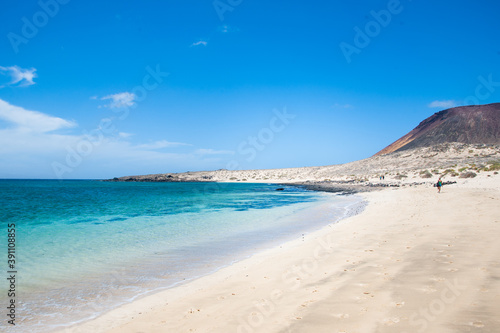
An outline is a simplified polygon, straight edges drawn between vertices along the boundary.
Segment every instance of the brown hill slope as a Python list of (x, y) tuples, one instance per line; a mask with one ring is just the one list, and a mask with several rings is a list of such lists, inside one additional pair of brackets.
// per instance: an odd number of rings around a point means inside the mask
[(429, 147), (438, 144), (452, 142), (456, 142), (470, 144), (500, 144), (500, 103), (469, 106), (456, 107), (438, 112), (423, 121), (413, 130), (393, 143), (377, 153), (375, 156), (391, 153), (396, 151), (416, 148), (421, 147)]

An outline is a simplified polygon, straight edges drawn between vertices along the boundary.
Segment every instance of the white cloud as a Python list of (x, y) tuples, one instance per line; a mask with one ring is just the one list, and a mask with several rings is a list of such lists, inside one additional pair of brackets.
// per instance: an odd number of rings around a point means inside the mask
[(238, 28), (229, 26), (230, 25), (221, 25), (223, 26), (219, 26), (217, 30), (222, 33), (231, 33), (238, 32), (239, 30)]
[(36, 111), (30, 111), (18, 106), (14, 106), (0, 99), (0, 119), (8, 123), (7, 128), (0, 128), (0, 178), (4, 177), (15, 178), (55, 178), (50, 168), (50, 162), (56, 158), (58, 153), (65, 152), (67, 147), (74, 145), (82, 138), (78, 136), (57, 134), (52, 131), (76, 126), (76, 123), (61, 118), (55, 117)]
[(175, 142), (171, 142), (164, 140), (160, 140), (162, 141), (158, 141), (151, 143), (147, 144), (143, 144), (135, 146), (134, 147), (135, 149), (146, 150), (154, 150), (158, 149), (175, 147), (184, 146), (191, 146), (190, 144), (184, 143)]
[(429, 108), (451, 108), (456, 106), (459, 104), (455, 101), (451, 100), (443, 100), (441, 101), (438, 100), (434, 101), (429, 104), (428, 105)]
[(234, 151), (224, 150), (205, 149), (197, 149), (195, 152), (195, 154), (200, 155), (232, 155), (236, 153)]
[(0, 66), (0, 74), (10, 76), (11, 80), (0, 87), (1, 88), (8, 86), (23, 87), (33, 85), (36, 83), (32, 80), (37, 77), (36, 70), (35, 68), (25, 69), (21, 68), (17, 66), (4, 67)]
[(200, 46), (200, 45), (203, 46), (207, 46), (208, 42), (209, 41), (205, 41), (201, 40), (197, 42), (193, 42), (195, 43), (191, 44), (191, 47)]
[(121, 92), (123, 93), (119, 93), (106, 96), (101, 98), (101, 100), (111, 100), (111, 104), (105, 105), (105, 107), (113, 108), (128, 107), (135, 105), (134, 101), (137, 97), (135, 94), (127, 92)]
[(120, 138), (125, 138), (133, 136), (135, 134), (124, 132), (119, 132), (118, 135)]
[[(192, 145), (164, 140), (143, 144), (135, 144), (130, 139), (131, 133), (114, 131), (109, 133), (101, 131), (98, 126), (71, 133), (58, 133), (54, 131), (77, 126), (74, 122), (36, 111), (30, 111), (18, 106), (14, 106), (0, 99), (0, 137), (0, 178), (109, 178), (134, 174), (157, 173), (198, 169), (216, 169), (222, 167), (224, 154), (234, 154), (234, 152), (209, 149), (200, 149), (182, 153), (175, 153), (159, 149)], [(121, 125), (117, 119), (112, 125), (117, 128)]]
[(20, 107), (14, 106), (0, 99), (0, 119), (2, 119), (13, 124), (17, 125), (17, 128), (24, 130), (44, 133), (64, 128), (68, 128), (76, 126), (76, 123), (61, 118), (55, 117), (36, 111), (27, 110)]

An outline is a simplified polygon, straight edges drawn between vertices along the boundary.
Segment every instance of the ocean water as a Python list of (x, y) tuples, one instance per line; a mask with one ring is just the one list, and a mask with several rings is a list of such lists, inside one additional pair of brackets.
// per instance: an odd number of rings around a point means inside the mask
[[(339, 220), (360, 204), (360, 198), (307, 191), (286, 185), (284, 191), (276, 191), (277, 184), (156, 183), (124, 183), (87, 181), (0, 180), (0, 214), (2, 225), (0, 240), (1, 269), (7, 277), (7, 243), (8, 225), (14, 223), (16, 231), (16, 332), (47, 332), (89, 319), (141, 296), (191, 280), (242, 259), (261, 249), (277, 245)], [(0, 303), (3, 310), (0, 328), (8, 326), (6, 319), (9, 283), (5, 278), (0, 285)]]

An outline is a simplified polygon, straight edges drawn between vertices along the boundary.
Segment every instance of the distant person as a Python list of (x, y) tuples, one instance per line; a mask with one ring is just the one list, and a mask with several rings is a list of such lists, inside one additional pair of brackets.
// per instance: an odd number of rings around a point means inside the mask
[(437, 184), (436, 184), (438, 191), (439, 194), (441, 192), (441, 188), (443, 184), (441, 178), (439, 178)]

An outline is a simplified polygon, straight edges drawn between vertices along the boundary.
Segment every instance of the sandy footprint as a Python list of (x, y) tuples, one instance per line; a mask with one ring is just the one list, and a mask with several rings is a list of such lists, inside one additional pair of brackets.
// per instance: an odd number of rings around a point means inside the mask
[(446, 279), (442, 277), (432, 276), (434, 277), (430, 278), (430, 280), (438, 282), (442, 282), (442, 281), (446, 280)]
[(405, 304), (405, 302), (403, 301), (399, 301), (401, 302), (393, 302), (390, 304), (394, 307), (398, 308), (402, 308)]
[(393, 318), (387, 318), (382, 321), (383, 324), (387, 326), (391, 326), (400, 322), (400, 318), (396, 317), (391, 317)]
[(430, 286), (425, 286), (422, 288), (416, 289), (424, 293), (429, 294), (436, 292), (437, 290), (433, 288)]
[(480, 328), (484, 327), (484, 324), (480, 321), (475, 321), (471, 323), (470, 324), (470, 325), (476, 327)]
[(349, 318), (349, 314), (339, 313), (337, 314), (333, 314), (332, 316), (338, 319), (347, 319)]

